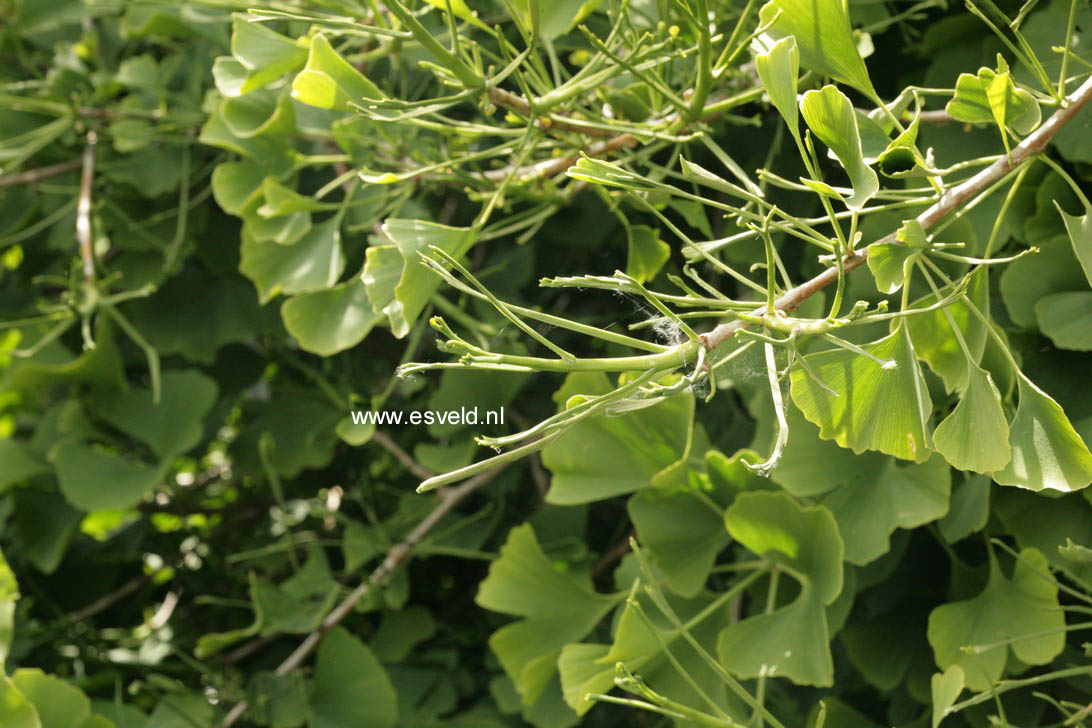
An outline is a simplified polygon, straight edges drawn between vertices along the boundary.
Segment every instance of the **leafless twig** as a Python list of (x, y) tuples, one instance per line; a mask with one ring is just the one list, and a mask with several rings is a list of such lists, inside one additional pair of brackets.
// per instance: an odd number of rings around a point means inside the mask
[(0, 188), (25, 184), (32, 184), (80, 168), (83, 163), (82, 158), (76, 158), (67, 161), (21, 172), (0, 176)]
[(92, 233), (90, 217), (92, 202), (92, 193), (94, 178), (95, 152), (97, 141), (97, 134), (94, 130), (87, 132), (86, 143), (82, 156), (82, 169), (80, 190), (77, 207), (76, 236), (79, 244), (83, 267), (84, 279), (90, 284), (94, 279), (94, 259)]

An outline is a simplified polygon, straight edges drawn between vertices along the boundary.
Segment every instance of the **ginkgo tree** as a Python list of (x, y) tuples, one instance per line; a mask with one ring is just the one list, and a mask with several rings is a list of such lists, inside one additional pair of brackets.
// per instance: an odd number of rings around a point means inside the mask
[[(832, 726), (1083, 725), (1092, 705), (1086, 616), (1092, 609), (1092, 401), (1086, 381), (1092, 354), (1092, 49), (1092, 10), (1081, 0), (903, 4), (807, 0), (335, 0), (148, 2), (8, 0), (0, 33), (0, 308), (0, 653), (6, 660), (0, 723), (22, 726), (568, 726), (575, 725)], [(375, 425), (359, 412), (460, 409), (507, 410), (509, 425)]]

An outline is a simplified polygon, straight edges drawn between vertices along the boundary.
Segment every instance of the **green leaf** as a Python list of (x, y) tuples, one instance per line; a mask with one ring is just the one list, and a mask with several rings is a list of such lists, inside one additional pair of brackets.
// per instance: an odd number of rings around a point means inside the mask
[(858, 565), (868, 564), (889, 551), (891, 534), (898, 528), (912, 529), (942, 517), (948, 511), (951, 482), (949, 466), (940, 457), (934, 456), (923, 463), (901, 464), (893, 458), (885, 458), (882, 466), (870, 473), (870, 477), (857, 478), (849, 481), (830, 492), (821, 502), (834, 515), (845, 545), (845, 560)]
[(1036, 303), (1035, 310), (1038, 327), (1043, 334), (1052, 340), (1057, 347), (1077, 351), (1092, 351), (1092, 292), (1082, 292), (1060, 293), (1045, 296)]
[(670, 246), (659, 238), (658, 229), (643, 225), (632, 225), (627, 227), (628, 251), (626, 273), (642, 283), (649, 281), (657, 274), (670, 257)]
[(260, 135), (281, 136), (288, 136), (296, 133), (295, 115), (292, 103), (289, 97), (272, 90), (263, 89), (244, 96), (227, 98), (221, 103), (220, 112), (225, 124), (236, 137), (246, 139)]
[(0, 723), (7, 728), (44, 728), (34, 706), (18, 689), (10, 677), (0, 675)]
[(974, 475), (955, 487), (951, 496), (949, 513), (937, 523), (940, 532), (949, 543), (955, 543), (985, 527), (990, 514), (990, 478), (983, 475)]
[(795, 367), (791, 373), (791, 398), (807, 419), (820, 427), (820, 435), (858, 453), (868, 450), (877, 450), (900, 458), (922, 462), (928, 459), (932, 445), (927, 426), (932, 406), (906, 327), (900, 324), (891, 335), (862, 347), (880, 362), (841, 348), (806, 356), (812, 371), (825, 386), (821, 386), (801, 367)]
[(1018, 372), (1019, 401), (1016, 413), (1010, 427), (1011, 462), (1003, 470), (993, 473), (993, 479), (999, 484), (1017, 486), (1036, 491), (1047, 489), (1066, 492), (1081, 489), (1092, 483), (1092, 454), (1075, 430), (1058, 403), (1029, 380), (1022, 372)]
[[(655, 485), (660, 477), (666, 477), (688, 458), (693, 426), (694, 398), (682, 392), (652, 406), (617, 416), (603, 414), (583, 419), (575, 424), (542, 451), (542, 463), (553, 475), (546, 502), (563, 505), (593, 502)], [(596, 395), (608, 392), (614, 388), (604, 373), (583, 374), (577, 373), (569, 376), (555, 397), (564, 405), (573, 394)]]
[(948, 709), (954, 705), (965, 685), (964, 672), (958, 665), (953, 665), (942, 673), (933, 674), (930, 681), (932, 704), (932, 728), (938, 728), (942, 720), (948, 713)]
[[(974, 314), (964, 298), (942, 308), (908, 317), (906, 323), (916, 356), (927, 363), (932, 371), (943, 379), (947, 392), (963, 391), (967, 386), (970, 369), (981, 360), (986, 347), (988, 332), (981, 318)], [(966, 294), (968, 300), (988, 319), (990, 314), (989, 283), (988, 273), (983, 267), (971, 274)], [(959, 328), (964, 340), (974, 359), (970, 362), (952, 331), (949, 314)], [(911, 303), (913, 308), (925, 308), (936, 303), (936, 296), (931, 293)]]
[(392, 728), (398, 720), (397, 694), (386, 672), (369, 648), (341, 626), (332, 629), (324, 638), (317, 651), (313, 691), (310, 704), (309, 728), (343, 728), (347, 726), (366, 726), (378, 728)]
[(828, 686), (833, 683), (833, 666), (829, 645), (830, 637), (824, 605), (834, 602), (843, 587), (843, 543), (834, 516), (823, 506), (802, 507), (787, 493), (742, 493), (726, 511), (725, 524), (730, 535), (754, 554), (784, 565), (800, 583), (800, 593), (792, 603), (765, 614), (750, 617), (727, 627), (718, 639), (718, 653), (723, 664), (739, 677), (784, 676), (798, 684)]
[[(615, 622), (613, 645), (571, 644), (565, 647), (558, 662), (566, 702), (580, 714), (587, 712), (593, 704), (583, 697), (590, 692), (607, 692), (614, 686), (615, 664), (622, 662), (653, 688), (684, 704), (697, 705), (704, 699), (682, 678), (665, 653), (665, 646), (688, 676), (715, 702), (730, 713), (740, 714), (728, 702), (724, 683), (645, 593), (638, 591), (633, 600), (627, 600)], [(714, 644), (719, 632), (732, 621), (730, 606), (724, 603), (708, 612), (717, 595), (704, 592), (693, 598), (684, 599), (665, 593), (664, 598), (694, 640), (703, 645)]]
[(760, 25), (766, 27), (773, 23), (766, 32), (775, 39), (794, 35), (799, 48), (800, 62), (804, 67), (852, 86), (870, 98), (875, 98), (876, 94), (854, 39), (846, 4), (840, 0), (772, 0), (760, 9)]
[(666, 585), (672, 590), (685, 597), (695, 597), (704, 587), (717, 555), (727, 543), (728, 539), (723, 524), (723, 514), (712, 507), (716, 504), (707, 495), (684, 491), (664, 493), (653, 490), (646, 490), (636, 494), (628, 500), (627, 509), (641, 544), (647, 549), (650, 560), (661, 569)]
[[(548, 3), (538, 2), (537, 9), (539, 16), (539, 31), (544, 40), (551, 41), (568, 32), (589, 15), (601, 4), (602, 0), (552, 0)], [(519, 11), (517, 19), (527, 31), (532, 28), (531, 11), (528, 0), (512, 0), (512, 6)], [(442, 8), (447, 0), (427, 0), (425, 1)]]
[(28, 446), (21, 442), (13, 439), (0, 439), (0, 493), (12, 486), (18, 485), (33, 477), (50, 471), (49, 465), (39, 459)]
[(359, 424), (354, 422), (351, 416), (347, 416), (338, 421), (336, 428), (336, 433), (341, 440), (352, 446), (357, 447), (366, 443), (372, 439), (376, 429), (375, 422)]
[(91, 716), (91, 704), (89, 699), (81, 690), (57, 677), (45, 674), (42, 670), (35, 668), (21, 668), (12, 675), (12, 682), (21, 694), (35, 706), (42, 728), (81, 728)]
[(971, 123), (995, 123), (1001, 132), (1007, 150), (1008, 136), (1005, 130), (1010, 128), (1018, 134), (1025, 135), (1034, 130), (1041, 120), (1041, 112), (1038, 104), (1029, 92), (1016, 88), (1006, 66), (999, 73), (984, 67), (980, 68), (976, 76), (966, 73), (960, 74), (956, 84), (956, 93), (946, 106), (946, 111), (956, 120)]
[(1023, 328), (1035, 328), (1037, 324), (1035, 306), (1041, 298), (1058, 292), (1087, 290), (1088, 284), (1081, 270), (1081, 266), (1064, 236), (1055, 236), (1039, 243), (1039, 252), (1019, 259), (1006, 266), (1001, 276), (1000, 289), (1005, 306), (1014, 323)]
[(364, 282), (358, 277), (323, 291), (301, 294), (286, 300), (282, 306), (281, 313), (286, 330), (297, 340), (303, 349), (324, 356), (330, 356), (356, 346), (383, 317), (374, 312), (369, 303)]
[(253, 674), (247, 685), (247, 699), (250, 704), (249, 715), (258, 725), (270, 725), (279, 728), (295, 728), (303, 725), (307, 718), (307, 697), (306, 686), (300, 671), (296, 670), (284, 675), (278, 675), (271, 671), (260, 671)]
[(878, 291), (885, 294), (892, 294), (901, 288), (904, 283), (907, 262), (916, 260), (922, 249), (929, 246), (923, 227), (915, 220), (906, 220), (896, 234), (898, 242), (888, 243), (877, 243), (868, 247), (867, 264), (875, 280)]
[(262, 183), (268, 172), (266, 168), (253, 161), (219, 163), (213, 171), (211, 180), (213, 196), (217, 203), (224, 211), (237, 216), (243, 216), (253, 212), (261, 205), (264, 198), (261, 192)]
[(0, 552), (0, 665), (4, 664), (9, 654), (14, 631), (14, 619), (16, 603), (19, 598), (19, 588), (15, 576), (2, 552)]
[[(230, 343), (251, 341), (262, 335), (280, 332), (274, 312), (259, 307), (252, 285), (237, 275), (216, 275), (194, 268), (188, 268), (171, 278), (150, 297), (127, 302), (121, 310), (161, 355), (178, 355), (188, 360), (208, 365), (212, 365), (220, 348)], [(201, 296), (192, 296), (193, 290), (201, 290)], [(176, 305), (181, 299), (187, 302), (185, 306)], [(201, 321), (201, 326), (194, 326), (193, 321)]]
[(1005, 467), (1011, 459), (1012, 453), (1009, 443), (1009, 427), (1003, 409), (1000, 395), (989, 373), (977, 366), (971, 365), (968, 369), (967, 385), (954, 409), (937, 427), (933, 434), (935, 449), (956, 469), (981, 473), (992, 472)]
[(1079, 260), (1089, 285), (1092, 286), (1092, 209), (1085, 204), (1085, 214), (1081, 216), (1068, 215), (1055, 200), (1054, 202), (1062, 218), (1075, 254)]
[[(419, 255), (431, 246), (435, 246), (457, 259), (462, 258), (476, 242), (476, 231), (470, 228), (458, 228), (421, 220), (403, 219), (388, 219), (383, 224), (381, 230), (383, 237), (398, 250), (402, 258), (402, 268), (400, 277), (394, 291), (394, 297), (381, 309), (389, 317), (392, 332), (398, 339), (406, 336), (440, 284), (440, 279), (425, 266)], [(369, 294), (374, 307), (377, 300)]]
[(1003, 575), (995, 559), (991, 559), (989, 581), (985, 589), (973, 599), (940, 605), (930, 613), (927, 633), (939, 667), (946, 670), (957, 665), (965, 672), (966, 687), (978, 691), (989, 689), (1001, 678), (1010, 652), (1022, 662), (1031, 665), (1046, 665), (1063, 650), (1065, 643), (1065, 616), (1059, 607), (1056, 584), (1039, 573), (1048, 571), (1046, 559), (1036, 549), (1024, 549), (1016, 563), (1011, 581)]
[(830, 148), (849, 175), (853, 193), (846, 201), (846, 205), (854, 210), (859, 210), (879, 191), (879, 181), (875, 172), (866, 164), (863, 155), (856, 113), (850, 100), (836, 86), (828, 85), (821, 89), (806, 91), (800, 102), (801, 113), (813, 133)]
[(153, 402), (151, 390), (133, 389), (118, 395), (95, 397), (92, 406), (94, 413), (117, 429), (149, 445), (153, 452), (163, 460), (188, 451), (201, 440), (204, 430), (204, 418), (216, 401), (218, 388), (215, 381), (195, 370), (174, 370), (163, 373), (161, 397), (159, 404)]
[(477, 13), (469, 8), (464, 0), (424, 0), (429, 4), (435, 7), (446, 11), (450, 3), (450, 8), (453, 14), (459, 19), (464, 20), (481, 29), (491, 33), (490, 28), (477, 18)]
[(244, 235), (242, 242), (239, 270), (252, 281), (258, 290), (260, 303), (264, 304), (279, 294), (303, 293), (326, 289), (334, 285), (344, 269), (345, 261), (341, 246), (340, 220), (333, 218), (316, 226), (296, 243), (287, 246), (270, 243), (260, 243)]
[(255, 212), (262, 218), (273, 218), (291, 215), (302, 212), (320, 211), (332, 208), (329, 204), (320, 202), (309, 196), (303, 195), (288, 187), (273, 177), (266, 177), (262, 183), (262, 192), (265, 202)]
[(384, 613), (371, 647), (378, 658), (384, 662), (401, 662), (410, 655), (415, 645), (432, 637), (437, 629), (435, 621), (428, 609), (420, 606), (411, 606), (401, 611)]
[(246, 78), (239, 88), (239, 94), (246, 94), (264, 86), (301, 67), (307, 58), (307, 51), (291, 39), (270, 30), (258, 22), (249, 22), (243, 13), (234, 17), (231, 45), (232, 55), (246, 71)]
[(768, 36), (761, 35), (756, 38), (755, 47), (763, 50), (754, 56), (756, 70), (767, 94), (787, 124), (790, 132), (799, 141), (800, 137), (798, 116), (797, 88), (800, 60), (800, 54), (795, 37), (790, 35), (774, 42), (770, 45), (764, 45), (771, 40)]
[(202, 695), (176, 693), (166, 695), (158, 703), (143, 728), (194, 728), (194, 726), (209, 726), (214, 724), (214, 708)]
[(86, 511), (128, 508), (140, 502), (144, 494), (160, 482), (170, 463), (166, 461), (158, 467), (126, 459), (79, 442), (66, 441), (50, 452), (50, 460), (54, 462), (61, 491), (67, 500), (75, 506)]
[[(225, 149), (238, 154), (264, 166), (269, 173), (281, 175), (291, 172), (296, 166), (299, 156), (291, 146), (287, 137), (279, 136), (273, 137), (264, 135), (245, 137), (236, 136), (224, 120), (221, 109), (217, 108), (209, 117), (202, 129), (198, 139), (201, 143)], [(152, 174), (154, 170), (140, 169), (146, 174)]]
[(557, 673), (557, 660), (565, 644), (581, 640), (618, 601), (622, 595), (607, 596), (595, 593), (588, 578), (562, 572), (553, 566), (541, 549), (530, 524), (523, 524), (512, 529), (497, 559), (490, 565), (489, 574), (481, 583), (475, 600), (478, 605), (488, 609), (527, 618), (502, 628), (490, 637), (489, 644), (516, 686), (525, 707), (534, 704)]
[(319, 34), (312, 37), (306, 65), (292, 82), (292, 97), (301, 102), (318, 108), (350, 111), (353, 103), (357, 103), (363, 99), (380, 99), (384, 96), (370, 80), (334, 51), (324, 35)]

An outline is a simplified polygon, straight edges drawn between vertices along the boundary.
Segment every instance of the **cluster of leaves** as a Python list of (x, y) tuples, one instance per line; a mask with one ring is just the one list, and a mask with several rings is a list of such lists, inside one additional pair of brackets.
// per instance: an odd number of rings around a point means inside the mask
[[(1078, 0), (974, 1), (959, 13), (934, 0), (909, 5), (825, 0), (287, 0), (254, 6), (227, 1), (0, 0), (0, 563), (0, 724), (30, 728), (189, 725), (342, 726), (801, 725), (1085, 725), (1092, 705), (1092, 658), (1080, 635), (1092, 603), (1092, 397), (1085, 381), (1092, 362), (1092, 103), (1092, 10)], [(360, 424), (352, 409), (451, 409), (508, 410), (518, 433), (442, 422), (417, 430)]]

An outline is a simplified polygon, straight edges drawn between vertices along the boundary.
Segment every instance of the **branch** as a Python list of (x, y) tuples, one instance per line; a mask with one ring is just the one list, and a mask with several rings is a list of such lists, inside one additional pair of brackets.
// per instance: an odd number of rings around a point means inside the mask
[[(1044, 150), (1047, 144), (1092, 98), (1092, 78), (1088, 78), (1072, 96), (1065, 98), (1064, 105), (1041, 126), (1011, 151), (1011, 157), (1004, 157), (958, 186), (945, 192), (940, 199), (916, 218), (923, 228), (927, 229), (981, 193), (991, 185)], [(787, 291), (774, 302), (778, 310), (793, 310), (818, 291), (838, 280), (838, 269), (835, 265), (802, 284)], [(707, 349), (714, 349), (732, 337), (748, 324), (740, 319), (720, 325), (701, 337)], [(859, 251), (852, 251), (843, 258), (844, 271), (848, 273), (867, 262), (868, 247)], [(891, 233), (872, 244), (896, 242), (895, 233)]]
[(32, 184), (79, 168), (83, 163), (81, 158), (76, 158), (67, 161), (22, 172), (0, 176), (0, 188), (24, 184)]
[(90, 216), (92, 200), (92, 191), (94, 179), (95, 149), (97, 142), (97, 134), (93, 131), (89, 131), (86, 138), (86, 145), (83, 151), (81, 163), (82, 169), (80, 191), (78, 200), (76, 226), (76, 237), (79, 245), (83, 266), (84, 279), (90, 284), (94, 278), (94, 259), (92, 235)]
[[(369, 576), (327, 615), (318, 629), (308, 635), (298, 646), (275, 670), (277, 675), (284, 675), (299, 667), (316, 648), (327, 632), (342, 622), (353, 610), (358, 602), (385, 579), (405, 564), (410, 558), (414, 549), (447, 514), (466, 497), (498, 475), (505, 468), (501, 467), (479, 475), (456, 488), (444, 491), (435, 507), (414, 529), (404, 540), (390, 549), (381, 563)], [(219, 728), (231, 728), (247, 711), (250, 705), (244, 700), (233, 707), (224, 718)]]
[(372, 440), (385, 449), (409, 470), (418, 479), (423, 480), (433, 477), (436, 473), (420, 464), (385, 433), (377, 430), (373, 433)]

